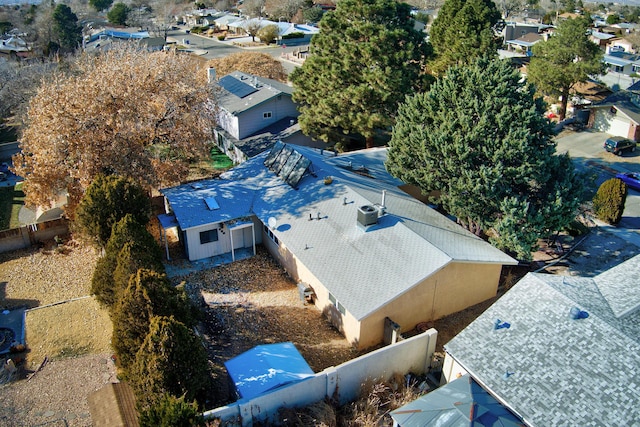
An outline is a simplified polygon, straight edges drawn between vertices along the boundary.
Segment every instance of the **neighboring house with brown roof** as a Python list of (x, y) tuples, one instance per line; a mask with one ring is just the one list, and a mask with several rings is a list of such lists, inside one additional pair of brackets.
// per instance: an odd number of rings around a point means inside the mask
[(128, 384), (120, 382), (121, 383), (111, 383), (92, 393), (88, 397), (88, 403), (92, 421), (93, 427), (139, 427), (138, 414), (136, 408), (134, 392)]
[(543, 36), (537, 33), (528, 33), (514, 40), (508, 40), (506, 43), (509, 50), (524, 54), (531, 57), (532, 53), (531, 50), (533, 45), (543, 40)]

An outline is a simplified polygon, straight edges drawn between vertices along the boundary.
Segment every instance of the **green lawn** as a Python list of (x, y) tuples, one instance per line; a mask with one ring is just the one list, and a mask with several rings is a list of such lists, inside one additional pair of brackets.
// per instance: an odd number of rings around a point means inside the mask
[(20, 209), (24, 204), (24, 198), (25, 196), (22, 190), (22, 182), (13, 187), (0, 187), (0, 230), (4, 230), (12, 228), (16, 228), (20, 226), (18, 216)]
[(232, 167), (233, 163), (230, 158), (221, 152), (217, 147), (213, 147), (211, 151), (211, 160), (212, 166), (216, 169), (227, 169)]

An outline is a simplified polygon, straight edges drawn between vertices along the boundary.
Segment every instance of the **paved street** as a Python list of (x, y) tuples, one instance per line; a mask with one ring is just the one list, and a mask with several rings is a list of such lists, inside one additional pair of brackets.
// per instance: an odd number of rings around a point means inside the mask
[[(593, 188), (594, 194), (600, 184), (607, 179), (615, 176), (617, 172), (640, 172), (640, 150), (620, 156), (605, 152), (603, 146), (604, 140), (610, 135), (599, 132), (583, 131), (581, 132), (564, 132), (556, 138), (558, 153), (568, 152), (574, 160), (577, 169), (584, 171), (595, 177)], [(622, 221), (613, 231), (624, 236), (640, 247), (640, 192), (629, 190)], [(634, 234), (628, 234), (629, 230)]]
[[(168, 32), (168, 37), (180, 44), (191, 47), (204, 58), (209, 59), (224, 57), (234, 53), (246, 51), (256, 51), (268, 54), (281, 61), (288, 74), (297, 66), (291, 62), (282, 59), (282, 53), (291, 53), (297, 50), (306, 48), (306, 45), (300, 46), (295, 46), (287, 45), (283, 48), (282, 46), (270, 47), (261, 47), (242, 48), (235, 46), (229, 41), (220, 42), (216, 39), (192, 34), (186, 34), (184, 30), (173, 30)], [(235, 40), (239, 41), (251, 41), (250, 37)]]

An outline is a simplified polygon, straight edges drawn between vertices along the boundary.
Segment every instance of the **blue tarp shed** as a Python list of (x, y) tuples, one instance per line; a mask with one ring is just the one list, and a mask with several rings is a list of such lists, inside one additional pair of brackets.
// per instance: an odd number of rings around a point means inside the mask
[(315, 374), (292, 342), (259, 345), (226, 362), (225, 363), (226, 369), (234, 384), (240, 399), (250, 399), (285, 385), (305, 379)]
[(431, 392), (400, 408), (391, 412), (394, 422), (401, 427), (524, 427), (525, 424), (472, 379), (469, 375), (465, 375)]

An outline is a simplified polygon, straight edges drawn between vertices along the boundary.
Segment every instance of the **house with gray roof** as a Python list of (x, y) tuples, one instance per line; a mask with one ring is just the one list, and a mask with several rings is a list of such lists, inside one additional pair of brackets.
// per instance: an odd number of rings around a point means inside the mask
[(217, 121), (218, 125), (214, 131), (215, 141), (219, 148), (237, 164), (273, 146), (277, 140), (300, 145), (325, 146), (323, 142), (315, 142), (301, 132), (297, 119), (299, 113), (292, 99), (293, 87), (278, 81), (255, 76), (236, 71), (218, 79), (215, 83), (219, 89), (216, 101), (219, 108)]
[(444, 377), (450, 380), (467, 373), (529, 426), (558, 426), (562, 425), (585, 426), (637, 426), (640, 419), (640, 320), (640, 289), (637, 285), (640, 278), (640, 255), (606, 271), (593, 277), (566, 276), (529, 273), (479, 317), (445, 346)]
[(330, 151), (277, 143), (271, 151), (260, 154), (221, 175), (219, 179), (197, 182), (162, 190), (190, 261), (247, 249), (251, 251), (260, 243), (274, 256), (303, 290), (310, 292), (312, 301), (352, 343), (361, 349), (382, 342), (385, 319), (389, 318), (404, 331), (412, 330), (418, 323), (440, 318), (495, 296), (502, 266), (516, 264), (515, 260), (402, 190), (403, 183), (389, 175), (384, 166), (388, 150), (379, 148), (338, 155)]

